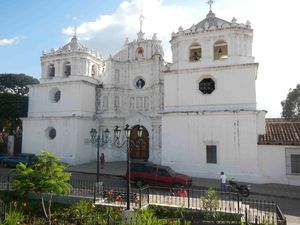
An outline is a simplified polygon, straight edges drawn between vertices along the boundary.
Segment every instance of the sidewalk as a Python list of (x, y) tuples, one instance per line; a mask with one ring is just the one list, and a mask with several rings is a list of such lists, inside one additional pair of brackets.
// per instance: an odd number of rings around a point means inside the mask
[[(253, 194), (274, 197), (288, 198), (300, 200), (300, 186), (296, 186), (279, 184), (255, 184), (249, 183), (251, 187), (250, 193)], [(126, 161), (122, 161), (120, 162), (110, 162), (106, 163), (104, 169), (100, 169), (100, 174), (104, 175), (111, 176), (125, 177), (126, 171)], [(96, 174), (97, 166), (96, 162), (89, 163), (72, 166), (69, 169), (70, 172), (74, 172), (90, 174)], [(213, 179), (201, 178), (193, 177), (193, 186), (196, 186), (206, 188), (213, 187), (211, 188), (219, 189), (219, 180)]]

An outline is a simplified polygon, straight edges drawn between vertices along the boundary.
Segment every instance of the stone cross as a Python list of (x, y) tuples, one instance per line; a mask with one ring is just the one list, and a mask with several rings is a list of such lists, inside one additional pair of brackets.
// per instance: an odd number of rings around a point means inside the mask
[(140, 24), (140, 32), (142, 32), (142, 29), (144, 17), (142, 14), (142, 11), (139, 18)]
[(77, 35), (77, 26), (75, 26), (74, 29), (74, 37), (78, 36)]
[(212, 4), (216, 1), (213, 0), (209, 0), (206, 2), (209, 6), (210, 8), (210, 12), (211, 10)]

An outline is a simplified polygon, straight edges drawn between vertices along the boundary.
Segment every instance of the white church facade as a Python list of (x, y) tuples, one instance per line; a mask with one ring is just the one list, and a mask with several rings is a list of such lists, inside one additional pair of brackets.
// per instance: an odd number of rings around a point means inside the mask
[[(23, 138), (22, 151), (38, 154), (42, 150), (51, 151), (70, 164), (80, 164), (96, 160), (96, 149), (90, 142), (90, 130), (95, 127), (103, 136), (103, 131), (108, 128), (111, 136), (116, 125), (123, 127), (127, 124), (132, 128), (131, 141), (136, 142), (138, 125), (144, 128), (142, 145), (131, 145), (131, 159), (144, 160), (170, 166), (176, 170), (197, 177), (218, 178), (220, 171), (224, 171), (229, 177), (234, 177), (239, 180), (257, 183), (272, 182), (300, 185), (300, 139), (294, 132), (288, 137), (275, 135), (274, 130), (295, 130), (298, 124), (288, 124), (283, 121), (265, 121), (266, 111), (256, 109), (256, 84), (258, 65), (252, 54), (253, 31), (249, 22), (245, 24), (237, 23), (235, 18), (230, 22), (220, 19), (210, 10), (205, 19), (187, 29), (179, 28), (177, 33), (173, 32), (171, 37), (172, 63), (165, 62), (163, 48), (155, 33), (151, 39), (145, 39), (142, 30), (142, 19), (137, 39), (132, 41), (126, 40), (122, 49), (116, 54), (104, 60), (95, 52), (83, 46), (75, 35), (69, 43), (62, 47), (48, 53), (44, 52), (41, 57), (41, 84), (30, 86), (28, 118), (23, 118)], [(104, 153), (107, 161), (116, 161), (125, 160), (126, 154), (108, 142), (102, 146), (100, 151)]]

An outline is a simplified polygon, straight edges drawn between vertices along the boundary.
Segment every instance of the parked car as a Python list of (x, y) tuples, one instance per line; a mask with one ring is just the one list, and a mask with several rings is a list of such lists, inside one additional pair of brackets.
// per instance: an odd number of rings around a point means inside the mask
[(5, 155), (1, 154), (0, 155), (0, 163), (2, 166), (3, 163), (4, 158), (5, 160)]
[(32, 163), (35, 159), (35, 155), (33, 154), (23, 153), (15, 155), (6, 157), (5, 158), (3, 161), (3, 167), (15, 167), (18, 165), (16, 164), (22, 163), (28, 165)]
[(140, 187), (144, 185), (144, 184), (161, 185), (161, 184), (174, 187), (177, 188), (181, 186), (185, 186), (187, 187), (192, 185), (192, 179), (188, 176), (183, 174), (177, 173), (169, 167), (155, 164), (148, 162), (132, 162), (131, 164), (130, 177), (131, 181), (134, 181), (137, 187)]
[(1, 154), (0, 155), (0, 162), (1, 162), (5, 159), (5, 155)]

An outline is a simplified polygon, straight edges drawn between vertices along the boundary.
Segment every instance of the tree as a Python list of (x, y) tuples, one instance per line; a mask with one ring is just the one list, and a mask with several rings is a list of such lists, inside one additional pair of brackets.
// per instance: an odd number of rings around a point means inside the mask
[(39, 84), (39, 82), (37, 79), (27, 75), (20, 73), (22, 74), (11, 74), (13, 73), (8, 74), (4, 73), (6, 74), (0, 74), (0, 93), (9, 93), (21, 95), (27, 95), (29, 91), (29, 87), (28, 89), (27, 85), (35, 84)]
[[(52, 199), (54, 194), (59, 195), (63, 195), (69, 193), (71, 189), (69, 182), (71, 175), (69, 172), (66, 172), (66, 165), (62, 163), (60, 159), (56, 157), (53, 153), (49, 152), (43, 152), (39, 155), (36, 155), (36, 159), (33, 163), (28, 166), (21, 163), (17, 165), (16, 169), (13, 171), (16, 173), (15, 182), (15, 188), (16, 192), (22, 196), (27, 196), (30, 192), (34, 193), (40, 197), (43, 210), (45, 216), (51, 225), (51, 209)], [(45, 197), (48, 196), (48, 207), (46, 207)]]
[(14, 130), (15, 131), (17, 127), (21, 127), (21, 122), (20, 117), (27, 117), (28, 107), (28, 97), (26, 96), (19, 95), (8, 93), (0, 93), (0, 129), (1, 131), (4, 127), (8, 129), (10, 134), (12, 134)]
[(299, 84), (292, 90), (290, 90), (285, 100), (281, 102), (282, 110), (282, 116), (283, 118), (291, 120), (300, 119), (300, 84)]
[(21, 122), (20, 117), (27, 117), (28, 105), (28, 96), (29, 89), (26, 85), (37, 84), (40, 82), (38, 80), (30, 76), (23, 74), (0, 74), (0, 131), (4, 128), (8, 129), (10, 134), (13, 134), (17, 127), (21, 127)]

